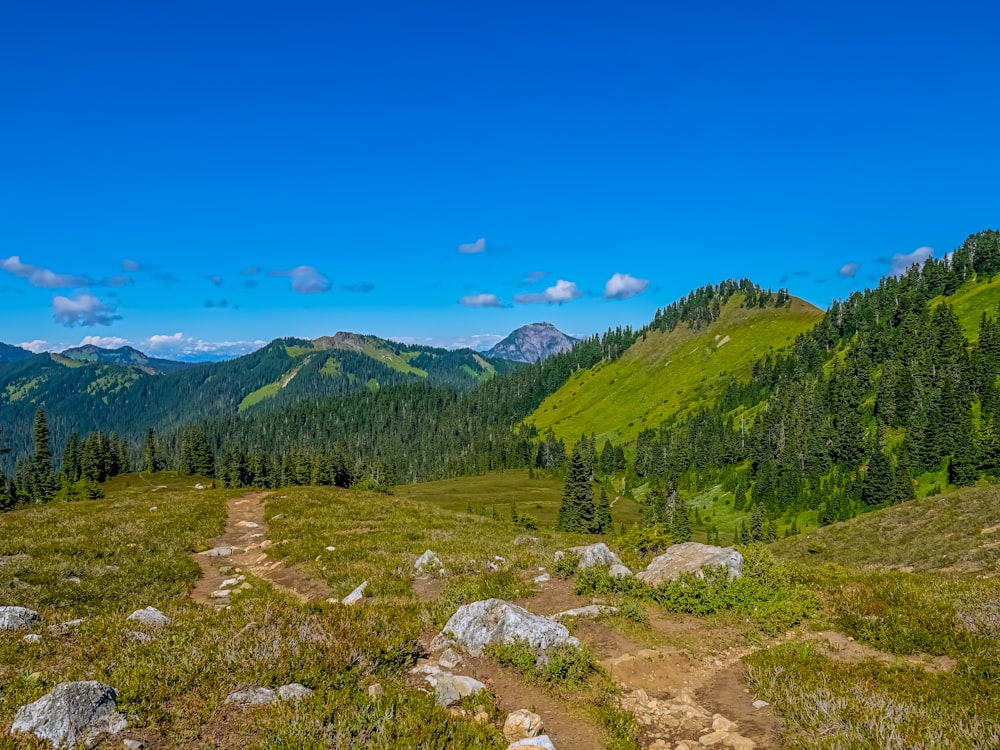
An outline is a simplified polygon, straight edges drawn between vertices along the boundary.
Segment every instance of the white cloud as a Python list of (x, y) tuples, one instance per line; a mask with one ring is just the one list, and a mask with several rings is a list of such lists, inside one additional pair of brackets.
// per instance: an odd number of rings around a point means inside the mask
[(135, 272), (140, 270), (141, 265), (138, 261), (131, 259), (126, 259), (122, 260), (121, 266), (123, 271), (128, 272)]
[(55, 321), (71, 328), (76, 325), (84, 326), (103, 325), (109, 325), (114, 321), (122, 318), (115, 313), (117, 308), (114, 303), (103, 301), (93, 295), (85, 293), (79, 293), (72, 298), (61, 296), (53, 297), (52, 304)]
[(37, 287), (51, 289), (87, 286), (92, 282), (87, 277), (69, 274), (63, 274), (31, 264), (22, 263), (19, 256), (11, 256), (5, 259), (0, 260), (0, 267), (16, 276), (27, 279), (30, 284)]
[(929, 258), (933, 256), (934, 249), (928, 246), (919, 247), (909, 254), (895, 254), (891, 257), (890, 264), (889, 274), (893, 276), (900, 276), (904, 274), (909, 267), (915, 264), (921, 264)]
[(16, 345), (19, 347), (37, 354), (43, 352), (60, 351), (68, 347), (64, 344), (53, 343), (43, 340), (34, 340), (29, 342), (22, 342)]
[(501, 302), (497, 295), (493, 294), (477, 294), (462, 297), (459, 301), (462, 305), (474, 307), (501, 307)]
[(520, 283), (525, 284), (531, 284), (535, 283), (539, 281), (547, 276), (547, 272), (541, 271), (534, 271), (526, 274)]
[(480, 238), (474, 242), (461, 244), (458, 247), (458, 253), (471, 254), (481, 253), (486, 250), (486, 238)]
[(452, 350), (464, 348), (468, 348), (478, 351), (484, 351), (505, 337), (503, 334), (474, 334), (458, 337), (424, 337), (402, 336), (387, 336), (389, 340), (405, 344), (428, 346)]
[(242, 355), (255, 351), (268, 343), (262, 340), (228, 341), (208, 341), (185, 336), (180, 332), (172, 334), (156, 334), (149, 337), (144, 343), (143, 348), (150, 353), (154, 353), (159, 357), (175, 357), (185, 359), (215, 359)]
[(286, 276), (291, 278), (291, 284), (293, 291), (303, 294), (327, 293), (331, 288), (331, 283), (329, 279), (314, 267), (302, 265), (289, 270), (281, 270), (268, 272), (270, 276)]
[(99, 336), (87, 335), (81, 341), (79, 346), (86, 346), (91, 345), (108, 349), (116, 349), (130, 344), (129, 340), (118, 336)]
[(854, 278), (861, 265), (855, 261), (842, 265), (838, 271), (838, 273), (841, 277), (848, 278)]
[(560, 303), (572, 300), (584, 295), (575, 283), (559, 279), (555, 285), (547, 288), (541, 293), (533, 293), (514, 295), (514, 301), (520, 304), (545, 303)]
[(649, 285), (649, 280), (636, 278), (628, 274), (616, 273), (606, 282), (604, 293), (604, 299), (609, 300), (622, 300), (639, 295), (645, 292)]

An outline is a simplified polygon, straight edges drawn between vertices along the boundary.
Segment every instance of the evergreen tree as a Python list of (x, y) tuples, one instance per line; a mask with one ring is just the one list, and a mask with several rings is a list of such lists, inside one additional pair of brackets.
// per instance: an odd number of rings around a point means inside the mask
[(870, 458), (867, 472), (862, 483), (861, 498), (866, 505), (876, 505), (889, 502), (893, 499), (895, 485), (892, 465), (888, 456), (880, 447), (876, 447)]
[(678, 544), (690, 541), (692, 535), (688, 513), (685, 503), (678, 494), (674, 505), (670, 530), (673, 542)]
[(600, 494), (595, 506), (595, 511), (594, 522), (592, 528), (592, 533), (599, 534), (604, 534), (611, 533), (613, 529), (613, 524), (609, 499), (605, 488), (602, 486)]
[(82, 478), (81, 456), (81, 444), (78, 436), (75, 432), (70, 434), (64, 450), (60, 469), (61, 479), (63, 484), (72, 484), (78, 481)]
[(159, 458), (156, 442), (155, 435), (153, 428), (149, 428), (146, 433), (144, 444), (144, 454), (143, 467), (146, 472), (152, 473), (157, 471), (161, 468)]
[(555, 528), (559, 531), (586, 533), (591, 532), (595, 519), (595, 508), (592, 485), (590, 479), (590, 469), (582, 446), (578, 443), (573, 451), (564, 485), (564, 492)]
[(52, 466), (49, 431), (44, 411), (40, 409), (36, 412), (34, 431), (35, 448), (30, 467), (29, 491), (31, 502), (36, 503), (44, 503), (53, 499), (55, 492), (55, 480)]

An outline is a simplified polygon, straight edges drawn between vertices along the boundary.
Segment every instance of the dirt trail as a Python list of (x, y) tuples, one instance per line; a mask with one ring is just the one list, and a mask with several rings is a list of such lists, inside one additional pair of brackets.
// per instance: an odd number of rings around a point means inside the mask
[(329, 588), (324, 582), (307, 578), (281, 561), (269, 558), (265, 550), (271, 545), (267, 540), (267, 528), (264, 518), (264, 500), (271, 492), (259, 492), (228, 500), (227, 505), (227, 521), (224, 533), (213, 541), (211, 550), (192, 555), (202, 569), (202, 576), (189, 595), (196, 601), (221, 607), (225, 606), (227, 599), (218, 592), (234, 588), (234, 583), (224, 589), (222, 584), (247, 572), (293, 594), (303, 602), (324, 600), (332, 594)]

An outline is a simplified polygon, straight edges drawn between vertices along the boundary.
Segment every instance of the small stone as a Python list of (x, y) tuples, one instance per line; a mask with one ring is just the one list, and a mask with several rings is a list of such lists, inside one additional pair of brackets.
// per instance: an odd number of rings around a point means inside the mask
[(534, 583), (543, 583), (549, 581), (551, 578), (550, 574), (546, 572), (536, 576), (533, 580)]
[(369, 697), (373, 700), (377, 700), (381, 698), (384, 694), (384, 689), (379, 683), (375, 683), (368, 687), (368, 693)]
[(81, 585), (82, 581), (79, 577), (75, 576), (67, 576), (65, 580), (69, 583), (77, 585)]
[(736, 733), (732, 733), (727, 736), (723, 743), (724, 747), (732, 748), (734, 750), (753, 750), (756, 748), (756, 744), (753, 740)]
[(255, 522), (245, 520), (241, 520), (236, 525), (240, 527), (247, 528), (259, 528), (259, 524)]
[(236, 705), (242, 708), (249, 708), (264, 705), (278, 701), (278, 694), (273, 689), (262, 687), (252, 687), (230, 693), (225, 700), (225, 704), (230, 705)]
[(153, 506), (148, 509), (151, 511), (155, 511), (159, 508), (157, 506)]
[(215, 599), (228, 598), (232, 592), (228, 590), (221, 590), (213, 591), (210, 596)]
[(540, 750), (557, 750), (547, 735), (540, 735), (535, 737), (523, 739), (512, 743), (508, 746), (508, 750), (512, 748), (520, 748)]
[(609, 567), (608, 573), (611, 578), (624, 578), (633, 576), (633, 571), (623, 564), (614, 564)]
[(133, 630), (129, 630), (124, 634), (127, 640), (143, 643), (150, 642), (154, 640), (152, 636), (143, 632)]
[(264, 540), (260, 545), (260, 550), (266, 550), (271, 548), (275, 544), (270, 540)]
[(328, 546), (324, 549), (329, 552), (332, 552), (336, 550), (336, 547), (334, 546)]
[(365, 591), (369, 582), (366, 580), (351, 592), (348, 596), (344, 597), (341, 601), (342, 604), (350, 606), (355, 604), (363, 599)]
[(717, 713), (713, 718), (712, 729), (717, 732), (733, 732), (739, 727), (736, 723), (729, 720)]
[(251, 584), (250, 584), (246, 582), (242, 582), (238, 588), (241, 590), (248, 590), (252, 588)]
[(507, 716), (503, 729), (503, 733), (508, 742), (515, 742), (519, 740), (538, 736), (544, 727), (540, 716), (526, 709), (518, 709)]
[(143, 748), (143, 744), (141, 741), (133, 739), (125, 739), (123, 742), (123, 747), (127, 750), (140, 750)]
[(151, 606), (138, 610), (129, 615), (126, 620), (131, 621), (135, 621), (143, 625), (154, 627), (162, 627), (170, 624), (170, 618), (156, 608)]
[(758, 699), (754, 700), (752, 704), (753, 708), (758, 709), (764, 708), (770, 705), (767, 701)]
[(447, 648), (438, 659), (439, 664), (446, 669), (455, 669), (462, 663), (462, 659), (460, 655), (451, 648)]
[(728, 732), (716, 731), (711, 732), (711, 733), (704, 735), (699, 738), (699, 744), (705, 747), (710, 747), (718, 745), (723, 742), (728, 735)]
[(74, 629), (83, 623), (85, 619), (80, 618), (49, 626), (47, 629), (50, 634), (58, 636), (70, 634), (69, 633)]
[(33, 644), (39, 643), (41, 640), (41, 636), (37, 634), (28, 634), (23, 637), (23, 641), (26, 643)]
[(269, 520), (279, 520), (283, 518), (284, 518), (284, 514), (276, 514), (278, 515), (271, 516)]
[(230, 546), (223, 546), (221, 547), (216, 547), (205, 551), (199, 554), (208, 557), (230, 557), (233, 553), (233, 548)]
[(296, 702), (313, 695), (314, 691), (298, 683), (292, 683), (278, 687), (278, 694), (281, 700)]
[(228, 578), (223, 581), (220, 585), (220, 589), (222, 588), (226, 588), (234, 586), (239, 583), (238, 578)]

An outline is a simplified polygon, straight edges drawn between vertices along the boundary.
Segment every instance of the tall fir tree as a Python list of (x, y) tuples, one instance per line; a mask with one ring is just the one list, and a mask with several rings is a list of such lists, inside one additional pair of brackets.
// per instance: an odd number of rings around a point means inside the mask
[(592, 529), (592, 533), (599, 534), (605, 534), (610, 533), (613, 529), (613, 523), (609, 499), (605, 488), (602, 486), (601, 491), (595, 506), (595, 512), (594, 523)]
[(578, 443), (574, 449), (570, 461), (564, 486), (564, 492), (555, 528), (559, 531), (582, 533), (590, 533), (593, 527), (595, 518), (595, 508), (592, 485), (590, 480), (591, 470), (583, 447)]
[(158, 471), (161, 467), (154, 429), (148, 428), (145, 436), (143, 452), (143, 469), (147, 472), (152, 473)]
[(35, 450), (31, 460), (30, 481), (29, 489), (31, 502), (36, 503), (44, 503), (53, 499), (56, 487), (52, 464), (49, 432), (45, 412), (40, 408), (36, 413), (34, 428), (34, 436)]

